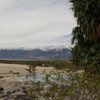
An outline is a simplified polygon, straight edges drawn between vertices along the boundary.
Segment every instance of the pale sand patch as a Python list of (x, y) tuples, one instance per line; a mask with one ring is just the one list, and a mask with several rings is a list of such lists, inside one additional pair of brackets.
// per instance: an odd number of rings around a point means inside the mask
[[(26, 65), (16, 64), (6, 64), (0, 63), (0, 76), (14, 76), (17, 74), (14, 75), (14, 73), (19, 73), (20, 75), (24, 75), (28, 74), (28, 71), (26, 69), (30, 68)], [(38, 66), (35, 68), (37, 73), (45, 73), (43, 72), (49, 73), (55, 70), (55, 68), (53, 67), (40, 67)]]
[[(0, 63), (0, 76), (16, 76), (17, 73), (19, 73), (19, 75), (24, 75), (28, 74), (28, 71), (25, 69), (28, 69), (28, 66), (27, 65), (15, 64), (4, 64)], [(67, 72), (64, 70), (58, 70), (53, 67), (42, 67), (38, 66), (35, 68), (37, 73), (44, 73), (44, 72), (48, 73), (55, 72), (55, 73), (58, 72), (65, 72), (63, 71)], [(83, 73), (83, 70), (79, 70), (81, 71), (77, 71), (77, 73)], [(15, 73), (15, 74), (14, 75), (14, 73)]]
[(4, 64), (0, 63), (0, 74), (4, 74), (9, 73), (9, 75), (12, 71), (15, 72), (19, 72), (21, 74), (27, 74), (28, 73), (25, 69), (29, 68), (28, 67), (27, 65), (13, 64)]
[(46, 73), (44, 72), (49, 73), (50, 73), (56, 70), (54, 67), (42, 67), (38, 66), (35, 68), (37, 73)]

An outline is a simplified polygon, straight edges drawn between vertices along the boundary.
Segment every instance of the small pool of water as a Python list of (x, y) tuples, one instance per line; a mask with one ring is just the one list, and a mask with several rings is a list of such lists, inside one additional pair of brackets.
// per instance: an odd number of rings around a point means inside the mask
[(18, 77), (19, 80), (28, 81), (33, 81), (37, 82), (35, 81), (45, 82), (49, 80), (52, 81), (62, 81), (64, 78), (65, 80), (68, 79), (68, 76), (63, 74), (64, 75), (55, 75), (57, 74), (54, 75), (50, 74), (52, 75), (47, 74), (37, 73), (35, 75), (31, 75), (33, 74), (29, 75)]

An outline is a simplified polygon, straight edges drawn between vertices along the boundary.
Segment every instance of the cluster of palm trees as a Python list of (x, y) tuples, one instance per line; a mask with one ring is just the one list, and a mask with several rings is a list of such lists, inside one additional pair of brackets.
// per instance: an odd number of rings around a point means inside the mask
[[(73, 27), (72, 36), (73, 36), (72, 40), (72, 44), (75, 44), (75, 46), (72, 50), (73, 60), (76, 64), (81, 66), (85, 66), (86, 71), (90, 71), (91, 70), (89, 69), (93, 69), (91, 73), (97, 72), (100, 73), (100, 67), (99, 69), (100, 65), (100, 0), (70, 0), (70, 1), (72, 4), (72, 9), (74, 13), (74, 17), (75, 17), (77, 21), (77, 25), (74, 29)], [(91, 68), (90, 67), (91, 65)]]

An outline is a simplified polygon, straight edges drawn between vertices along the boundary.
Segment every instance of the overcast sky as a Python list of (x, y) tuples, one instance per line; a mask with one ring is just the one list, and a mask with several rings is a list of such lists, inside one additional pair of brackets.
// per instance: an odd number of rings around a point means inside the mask
[(0, 48), (32, 48), (44, 46), (55, 45), (59, 46), (61, 45), (65, 45), (68, 47), (70, 47), (70, 37), (72, 29), (75, 25), (75, 19), (73, 18), (73, 14), (70, 8), (72, 7), (68, 1), (70, 0), (0, 0)]

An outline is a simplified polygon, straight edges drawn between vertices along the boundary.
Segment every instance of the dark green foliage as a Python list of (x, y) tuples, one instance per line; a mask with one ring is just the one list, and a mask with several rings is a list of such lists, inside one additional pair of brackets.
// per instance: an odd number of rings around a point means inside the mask
[[(99, 40), (100, 42), (100, 12), (99, 14), (100, 8), (100, 0), (70, 0), (72, 4), (73, 8), (72, 6), (72, 10), (74, 11), (74, 16), (76, 17), (77, 21), (77, 27), (79, 28), (78, 31), (79, 32), (80, 30), (80, 34), (84, 34), (83, 37), (85, 40), (85, 41), (89, 40), (89, 42), (94, 42), (98, 43)], [(76, 28), (74, 32), (75, 32), (77, 28)]]
[(72, 33), (73, 37), (72, 39), (72, 43), (76, 45), (75, 46), (72, 50), (73, 61), (77, 66), (81, 66), (84, 67), (85, 71), (90, 73), (93, 74), (100, 74), (100, 12), (99, 14), (100, 10), (100, 0), (70, 0), (70, 1), (72, 4), (72, 9), (74, 13), (74, 15), (77, 20), (77, 26), (73, 29)]

